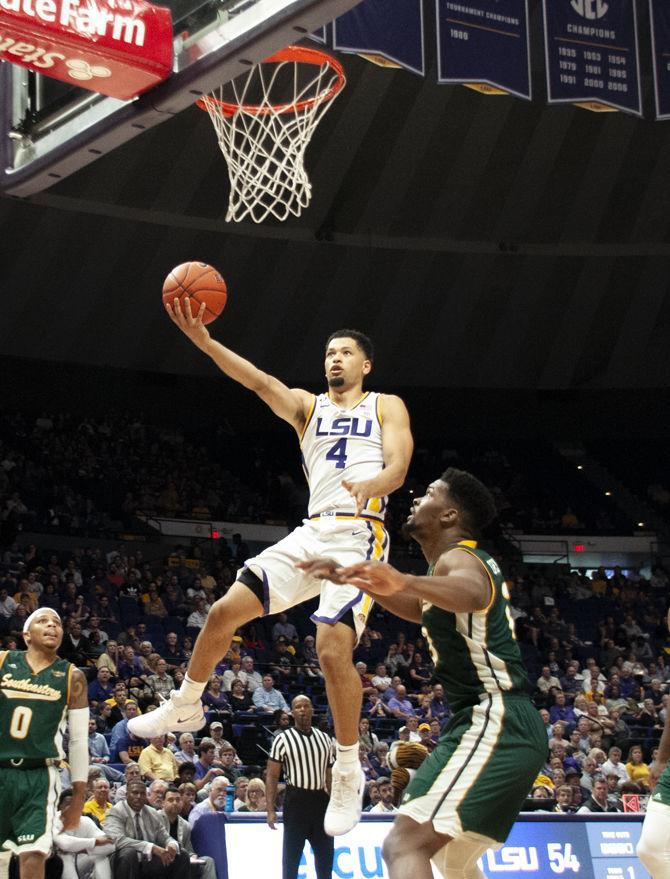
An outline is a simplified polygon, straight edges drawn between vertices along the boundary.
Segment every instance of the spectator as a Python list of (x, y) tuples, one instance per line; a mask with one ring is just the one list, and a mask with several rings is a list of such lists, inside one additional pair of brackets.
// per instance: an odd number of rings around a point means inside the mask
[(629, 776), (625, 765), (621, 762), (622, 752), (620, 748), (616, 746), (612, 746), (608, 752), (608, 759), (601, 765), (601, 771), (606, 779), (612, 774), (616, 775), (619, 783), (629, 780)]
[(391, 678), (387, 673), (386, 667), (383, 663), (379, 663), (376, 668), (375, 674), (371, 679), (372, 684), (381, 695), (391, 684)]
[(244, 775), (237, 778), (234, 787), (234, 794), (233, 811), (239, 811), (240, 807), (246, 802), (246, 791), (250, 779)]
[(192, 613), (188, 616), (187, 623), (187, 627), (201, 629), (204, 625), (206, 621), (209, 608), (204, 598), (200, 596), (196, 596), (194, 604), (195, 604), (195, 608)]
[(635, 745), (630, 748), (628, 756), (628, 761), (625, 766), (630, 780), (642, 785), (646, 789), (648, 789), (649, 775), (649, 767), (643, 760), (642, 747)]
[[(228, 715), (232, 711), (228, 699), (222, 689), (222, 678), (214, 673), (209, 679), (208, 685), (201, 697), (203, 703), (208, 713), (214, 712), (217, 715)], [(239, 662), (236, 663), (239, 670)]]
[(369, 814), (382, 814), (386, 813), (397, 812), (397, 809), (394, 804), (394, 791), (389, 777), (382, 777), (377, 780), (379, 795), (379, 802), (370, 808)]
[(115, 803), (126, 801), (127, 785), (132, 781), (141, 781), (141, 775), (139, 766), (134, 760), (125, 765), (124, 782), (115, 792)]
[(181, 764), (187, 762), (195, 764), (197, 757), (195, 750), (195, 741), (193, 735), (190, 733), (182, 733), (179, 738), (179, 744), (180, 748), (175, 754), (175, 758), (178, 764)]
[[(251, 693), (245, 690), (244, 684), (240, 678), (233, 682), (232, 688), (228, 698), (231, 710), (233, 714), (250, 712), (254, 710), (254, 704)], [(253, 692), (257, 692), (258, 688), (254, 688)]]
[(97, 723), (95, 717), (89, 718), (89, 726), (88, 745), (90, 762), (95, 763), (108, 763), (110, 759), (110, 750), (106, 738), (101, 733), (97, 732)]
[(209, 677), (209, 687), (211, 688), (213, 682), (218, 682), (218, 686), (219, 692), (222, 688), (225, 693), (230, 691), (233, 681), (240, 678), (246, 685), (246, 680), (241, 675), (242, 662), (241, 658), (236, 658), (231, 660), (230, 664), (230, 668), (224, 671), (222, 678), (215, 674)]
[(560, 691), (561, 685), (559, 679), (552, 675), (549, 665), (542, 666), (541, 676), (537, 679), (536, 686), (539, 694), (547, 699), (552, 688)]
[[(110, 856), (114, 851), (114, 842), (92, 819), (83, 813), (77, 826), (66, 831), (61, 830), (54, 835), (54, 844), (63, 864), (62, 879), (112, 879)], [(67, 810), (72, 800), (72, 789), (62, 791), (59, 800), (59, 807), (61, 814)]]
[(550, 721), (553, 725), (558, 720), (563, 721), (568, 724), (576, 723), (576, 718), (572, 706), (568, 705), (565, 693), (559, 689), (555, 694), (554, 699), (554, 703), (549, 710), (550, 717)]
[(169, 786), (167, 782), (161, 779), (154, 779), (149, 785), (147, 791), (147, 799), (148, 805), (157, 810), (163, 809), (162, 808), (165, 796)]
[(407, 691), (404, 685), (400, 684), (395, 689), (395, 695), (388, 701), (388, 706), (395, 718), (402, 719), (406, 719), (414, 714), (414, 710), (411, 703), (407, 698)]
[(432, 690), (432, 696), (429, 703), (430, 713), (431, 720), (435, 719), (441, 724), (449, 715), (449, 708), (444, 697), (444, 690), (443, 685), (439, 683), (434, 683)]
[(118, 665), (121, 659), (118, 645), (115, 640), (108, 640), (105, 646), (105, 652), (97, 658), (96, 665), (98, 668), (103, 667), (109, 668), (111, 675), (115, 678), (118, 674)]
[(213, 779), (207, 799), (193, 806), (188, 817), (188, 822), (192, 829), (201, 815), (210, 812), (224, 812), (225, 808), (227, 791), (229, 783), (225, 776)]
[(124, 719), (120, 721), (113, 727), (110, 744), (111, 761), (127, 763), (131, 761), (138, 761), (143, 748), (149, 743), (144, 740), (136, 738), (128, 729), (128, 721), (139, 714), (137, 703), (129, 699), (124, 704)]
[(254, 691), (252, 699), (256, 711), (263, 713), (273, 713), (278, 710), (289, 711), (289, 707), (284, 697), (279, 691), (274, 688), (274, 680), (272, 675), (267, 674), (262, 677), (262, 686)]
[(591, 794), (584, 804), (578, 809), (578, 813), (592, 813), (615, 812), (620, 810), (608, 802), (608, 792), (607, 783), (602, 776), (598, 776), (593, 779), (593, 785)]
[[(214, 861), (209, 857), (198, 857), (193, 848), (191, 840), (191, 828), (187, 820), (182, 817), (181, 813), (183, 806), (182, 795), (176, 787), (169, 787), (165, 795), (162, 810), (158, 813), (171, 838), (179, 844), (180, 850), (188, 854), (191, 861), (191, 871), (190, 876), (194, 879), (216, 879), (216, 871)], [(196, 863), (200, 860), (204, 863)]]
[(179, 850), (179, 844), (171, 839), (160, 817), (147, 803), (145, 785), (140, 781), (133, 781), (128, 785), (126, 802), (117, 803), (107, 815), (103, 829), (115, 842), (113, 865), (114, 875), (129, 879), (138, 879), (142, 877), (160, 877), (166, 879), (181, 879), (189, 873), (189, 856)]
[(264, 782), (259, 778), (252, 778), (249, 782), (247, 786), (245, 802), (239, 809), (240, 812), (266, 812), (266, 792)]
[(146, 674), (144, 665), (132, 646), (125, 646), (123, 653), (123, 658), (119, 664), (118, 669), (118, 676), (127, 682), (132, 676), (142, 677)]
[(221, 768), (226, 778), (233, 784), (243, 772), (235, 767), (235, 763), (237, 756), (234, 747), (228, 742), (222, 742), (220, 752)]
[(99, 666), (95, 680), (88, 685), (88, 695), (89, 701), (102, 702), (113, 696), (113, 685), (111, 681), (111, 670), (106, 666)]
[(379, 742), (379, 738), (375, 733), (370, 731), (370, 722), (368, 718), (361, 718), (359, 722), (359, 743), (364, 746), (366, 753), (370, 753), (376, 746)]
[(159, 658), (156, 663), (156, 673), (148, 675), (146, 682), (153, 692), (154, 696), (160, 696), (164, 698), (168, 698), (171, 691), (176, 687), (173, 679), (167, 672), (168, 664), (164, 658)]
[(178, 764), (174, 754), (165, 746), (166, 736), (160, 736), (150, 740), (150, 744), (142, 750), (138, 762), (141, 774), (146, 781), (150, 782), (158, 779), (168, 782), (173, 782), (177, 776)]
[(572, 804), (572, 787), (567, 784), (562, 784), (555, 789), (555, 795), (556, 805), (554, 809), (555, 812), (570, 813), (576, 811)]
[[(254, 669), (254, 659), (251, 655), (242, 656), (241, 665), (241, 671), (239, 676), (243, 681), (246, 689), (251, 695), (257, 688), (262, 686), (262, 678), (259, 672)], [(306, 637), (305, 644), (309, 640)]]
[(623, 811), (621, 790), (619, 788), (619, 778), (616, 772), (610, 772), (604, 775), (607, 786), (607, 799), (610, 806), (614, 806), (617, 811)]
[(199, 749), (199, 759), (194, 763), (195, 767), (194, 784), (199, 791), (207, 784), (211, 782), (215, 777), (223, 774), (222, 767), (214, 766), (215, 754), (215, 747), (211, 739), (204, 739), (200, 742)]
[(277, 622), (273, 625), (272, 632), (272, 641), (277, 642), (281, 637), (295, 646), (298, 642), (298, 635), (295, 627), (292, 623), (288, 621), (288, 615), (285, 613), (279, 613)]
[(69, 619), (66, 624), (67, 633), (64, 635), (59, 655), (63, 658), (68, 660), (76, 666), (86, 666), (90, 650), (90, 643), (86, 637), (82, 635), (82, 628), (80, 622), (75, 619)]
[(82, 810), (82, 814), (94, 817), (99, 825), (101, 826), (107, 814), (112, 808), (112, 804), (109, 800), (110, 786), (106, 778), (98, 778), (93, 782), (92, 789), (92, 797), (86, 801)]
[(194, 806), (197, 794), (197, 790), (194, 784), (190, 782), (184, 782), (179, 785), (178, 789), (182, 798), (182, 805), (180, 813), (181, 817), (187, 820), (191, 811)]

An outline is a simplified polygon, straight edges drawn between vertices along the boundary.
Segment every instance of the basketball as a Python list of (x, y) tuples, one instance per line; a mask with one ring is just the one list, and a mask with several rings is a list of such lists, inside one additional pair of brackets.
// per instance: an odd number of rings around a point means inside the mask
[(179, 299), (183, 312), (184, 308), (183, 298), (188, 296), (191, 300), (191, 311), (195, 318), (202, 303), (206, 306), (202, 318), (203, 324), (208, 324), (215, 320), (222, 312), (227, 302), (227, 287), (225, 281), (216, 268), (201, 262), (187, 262), (174, 267), (164, 281), (162, 295), (163, 303), (173, 306), (175, 297)]

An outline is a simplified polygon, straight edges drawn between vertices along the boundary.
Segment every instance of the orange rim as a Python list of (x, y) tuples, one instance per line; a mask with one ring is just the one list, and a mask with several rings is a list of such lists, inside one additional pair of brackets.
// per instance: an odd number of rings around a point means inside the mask
[(252, 115), (267, 115), (271, 113), (283, 113), (299, 111), (331, 100), (341, 91), (346, 82), (345, 72), (340, 62), (327, 53), (320, 50), (298, 46), (289, 46), (264, 59), (261, 63), (299, 62), (316, 66), (322, 66), (327, 63), (336, 74), (336, 78), (328, 90), (308, 99), (282, 104), (264, 106), (251, 104), (238, 104), (219, 100), (211, 95), (201, 97), (195, 103), (200, 109), (208, 111), (211, 105), (219, 106), (225, 116), (232, 116), (241, 110)]

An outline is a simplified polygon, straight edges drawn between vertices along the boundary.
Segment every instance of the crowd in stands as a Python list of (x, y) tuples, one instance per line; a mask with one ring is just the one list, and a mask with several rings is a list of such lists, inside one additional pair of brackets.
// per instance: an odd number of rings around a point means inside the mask
[[(70, 413), (35, 413), (0, 410), (0, 538), (9, 543), (22, 531), (97, 536), (142, 528), (139, 515), (245, 522), (286, 522), (292, 527), (304, 516), (307, 494), (293, 437), (235, 436), (220, 419), (191, 428), (173, 423), (151, 424), (126, 412), (108, 412), (105, 417), (93, 418)], [(596, 490), (549, 445), (517, 442), (504, 450), (469, 442), (467, 453), (440, 445), (417, 449), (406, 488), (392, 496), (387, 515), (388, 528), (394, 536), (404, 520), (411, 496), (449, 464), (474, 471), (494, 491), (502, 527), (532, 533), (630, 533), (634, 526), (612, 501)], [(235, 460), (234, 472), (225, 464)]]
[[(198, 733), (140, 741), (127, 730), (128, 719), (150, 710), (182, 682), (195, 641), (212, 603), (227, 591), (250, 550), (238, 534), (230, 545), (223, 539), (205, 560), (201, 546), (179, 547), (158, 561), (144, 558), (139, 542), (107, 552), (98, 547), (50, 551), (48, 533), (101, 535), (137, 525), (137, 510), (163, 515), (248, 521), (300, 519), (306, 497), (301, 483), (260, 448), (245, 451), (246, 467), (233, 476), (222, 464), (221, 445), (234, 440), (214, 429), (205, 443), (172, 428), (151, 427), (122, 413), (95, 420), (45, 414), (34, 420), (15, 413), (0, 415), (0, 637), (4, 648), (21, 648), (23, 620), (38, 606), (52, 606), (63, 616), (65, 631), (61, 655), (86, 671), (89, 683), (90, 794), (77, 844), (64, 837), (57, 842), (64, 859), (85, 854), (99, 866), (121, 850), (154, 852), (170, 876), (185, 865), (182, 855), (196, 859), (198, 818), (209, 812), (265, 811), (265, 763), (273, 736), (292, 723), (289, 704), (299, 692), (311, 696), (320, 728), (331, 732), (331, 722), (308, 607), (254, 622), (238, 631), (202, 695), (208, 725)], [(529, 795), (529, 806), (560, 812), (622, 810), (626, 796), (645, 796), (651, 760), (669, 707), (670, 649), (665, 624), (670, 578), (660, 561), (646, 578), (640, 570), (580, 571), (558, 565), (531, 567), (500, 557), (509, 588), (516, 634), (529, 675), (532, 697), (547, 729), (547, 762)], [(430, 651), (417, 626), (401, 622), (376, 606), (354, 655), (364, 697), (360, 728), (360, 760), (367, 779), (366, 811), (394, 812), (401, 783), (388, 755), (400, 742), (431, 752), (451, 714), (443, 689), (434, 678)], [(450, 463), (469, 466), (494, 488), (501, 516), (509, 524), (525, 523), (530, 530), (573, 530), (582, 524), (565, 494), (552, 502), (548, 489), (532, 493), (511, 457), (482, 448), (465, 461), (455, 451), (417, 452), (416, 476), (389, 509), (392, 528), (406, 515), (407, 495)], [(27, 531), (48, 534), (30, 545), (21, 538)], [(213, 879), (207, 859), (196, 867), (203, 879)], [(69, 785), (67, 763), (61, 771), (66, 805)]]
[[(265, 761), (273, 735), (291, 723), (290, 701), (298, 693), (308, 693), (315, 705), (319, 724), (328, 731), (330, 721), (312, 625), (304, 608), (262, 620), (240, 629), (202, 694), (208, 721), (202, 733), (139, 742), (127, 731), (128, 718), (151, 709), (182, 681), (193, 644), (211, 603), (230, 586), (236, 561), (233, 552), (209, 565), (183, 551), (171, 555), (168, 565), (145, 562), (142, 556), (88, 549), (58, 554), (15, 544), (3, 551), (0, 568), (0, 633), (5, 647), (20, 646), (24, 617), (41, 604), (57, 608), (66, 622), (61, 654), (85, 670), (89, 678), (91, 791), (87, 812), (105, 829), (106, 812), (125, 800), (129, 782), (141, 781), (146, 787), (148, 805), (159, 809), (168, 790), (178, 798), (180, 815), (192, 825), (207, 810), (263, 811)], [(664, 622), (670, 577), (662, 566), (655, 567), (649, 581), (639, 571), (595, 570), (590, 575), (567, 568), (511, 566), (507, 576), (517, 637), (530, 675), (534, 700), (547, 728), (547, 763), (530, 795), (559, 811), (620, 809), (624, 794), (645, 794), (649, 766), (668, 709), (670, 673), (670, 647)], [(354, 656), (364, 698), (360, 729), (360, 761), (368, 780), (367, 809), (392, 812), (395, 793), (388, 755), (395, 742), (417, 743), (432, 751), (450, 714), (441, 683), (434, 681), (431, 656), (419, 629), (375, 608)]]

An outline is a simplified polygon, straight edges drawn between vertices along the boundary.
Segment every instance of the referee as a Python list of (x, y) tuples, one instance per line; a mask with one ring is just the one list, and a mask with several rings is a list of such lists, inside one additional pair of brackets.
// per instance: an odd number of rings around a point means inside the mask
[(313, 704), (307, 696), (299, 695), (294, 698), (291, 706), (295, 724), (275, 737), (267, 766), (266, 779), (267, 823), (274, 830), (277, 818), (275, 809), (278, 780), (283, 767), (286, 784), (283, 817), (284, 829), (282, 867), (282, 879), (296, 879), (305, 842), (309, 842), (314, 852), (317, 879), (332, 879), (334, 840), (324, 832), (323, 821), (328, 804), (332, 758), (332, 744), (329, 736), (317, 729), (312, 728)]

